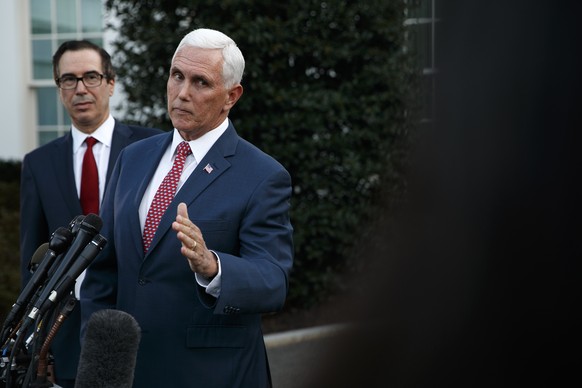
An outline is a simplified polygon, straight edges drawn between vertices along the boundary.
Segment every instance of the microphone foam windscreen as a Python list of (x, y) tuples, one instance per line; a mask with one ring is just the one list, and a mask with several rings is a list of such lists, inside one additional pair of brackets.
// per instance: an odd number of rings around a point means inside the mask
[(29, 268), (38, 266), (42, 261), (49, 248), (49, 243), (42, 243), (44, 244), (40, 245), (34, 253), (30, 261)]
[(88, 321), (82, 346), (76, 381), (75, 388), (94, 388), (98, 387), (119, 388), (131, 388), (133, 383), (135, 365), (141, 334), (140, 328), (136, 320), (129, 314), (119, 310), (105, 309), (93, 313)]
[(97, 215), (92, 213), (91, 213), (86, 216), (82, 222), (82, 225), (89, 225), (99, 231), (101, 230), (103, 223), (102, 219)]

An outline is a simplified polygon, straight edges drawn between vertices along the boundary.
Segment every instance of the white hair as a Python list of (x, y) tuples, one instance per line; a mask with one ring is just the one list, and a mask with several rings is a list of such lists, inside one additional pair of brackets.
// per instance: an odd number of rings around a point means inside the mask
[(172, 58), (172, 64), (178, 51), (185, 46), (189, 46), (206, 49), (221, 49), (223, 58), (223, 78), (225, 87), (229, 88), (240, 83), (243, 75), (245, 65), (245, 61), (241, 51), (233, 40), (222, 32), (216, 30), (200, 28), (192, 31), (185, 36), (179, 44)]

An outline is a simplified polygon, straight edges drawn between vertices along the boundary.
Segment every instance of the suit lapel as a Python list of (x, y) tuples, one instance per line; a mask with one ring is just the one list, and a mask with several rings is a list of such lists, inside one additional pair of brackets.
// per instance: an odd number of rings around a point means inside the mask
[[(82, 210), (78, 196), (74, 175), (73, 158), (73, 142), (71, 133), (70, 132), (54, 143), (56, 151), (52, 153), (52, 161), (54, 172), (56, 188), (61, 191), (64, 202), (71, 215), (78, 215), (82, 214)], [(128, 126), (115, 121), (115, 127), (113, 132), (112, 143), (106, 179), (106, 189), (116, 160), (119, 154), (124, 147), (129, 144), (132, 131)]]
[(122, 149), (130, 143), (130, 138), (132, 134), (132, 130), (128, 126), (118, 122), (119, 121), (115, 120), (115, 124), (112, 136), (112, 140), (109, 160), (107, 172), (106, 177), (106, 189), (108, 183), (116, 161)]
[(182, 202), (189, 206), (193, 203), (200, 194), (206, 189), (232, 165), (226, 158), (234, 154), (238, 140), (238, 136), (231, 124), (225, 133), (220, 137), (203, 158), (178, 192), (168, 207), (161, 220), (153, 240), (150, 246), (148, 253), (153, 251), (159, 240), (170, 230), (177, 213), (177, 205)]
[[(135, 238), (137, 232), (138, 238), (130, 239), (136, 242), (136, 249), (143, 253), (142, 240), (142, 231), (140, 227), (139, 212), (139, 208), (145, 192), (151, 180), (164, 153), (171, 143), (173, 134), (170, 130), (166, 136), (161, 136), (158, 141), (145, 143), (145, 148), (141, 151), (144, 156), (141, 163), (132, 165), (133, 175), (136, 179), (132, 184), (137, 188), (133, 200), (134, 211), (131, 216), (133, 217), (130, 221), (130, 225), (136, 225), (132, 230)], [(153, 242), (148, 252), (151, 252), (153, 248)], [(172, 222), (175, 217), (175, 213), (172, 220)]]
[(73, 145), (71, 132), (70, 132), (58, 141), (54, 142), (54, 146), (57, 151), (52, 153), (52, 160), (55, 176), (55, 184), (57, 189), (60, 190), (66, 206), (71, 214), (76, 215), (83, 214), (78, 196), (74, 175), (73, 160)]
[(183, 202), (189, 205), (198, 197), (200, 193), (206, 189), (215, 180), (227, 170), (230, 166), (230, 164), (218, 150), (212, 148), (197, 166), (178, 193), (176, 195), (172, 202), (177, 207), (178, 203)]

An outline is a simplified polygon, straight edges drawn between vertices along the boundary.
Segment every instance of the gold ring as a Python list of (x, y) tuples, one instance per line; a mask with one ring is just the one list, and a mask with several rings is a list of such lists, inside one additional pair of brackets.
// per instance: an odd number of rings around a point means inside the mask
[(197, 241), (196, 243), (195, 239), (193, 245), (191, 249), (193, 251), (195, 250), (197, 246)]

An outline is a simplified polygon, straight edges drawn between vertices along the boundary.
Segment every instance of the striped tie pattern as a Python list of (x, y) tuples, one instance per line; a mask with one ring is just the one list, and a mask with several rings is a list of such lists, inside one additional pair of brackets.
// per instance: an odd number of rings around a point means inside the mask
[(143, 235), (143, 243), (144, 253), (147, 252), (152, 241), (161, 219), (167, 208), (175, 195), (179, 179), (181, 175), (187, 156), (192, 153), (189, 144), (184, 141), (178, 145), (174, 162), (172, 167), (160, 185), (155, 195), (146, 217)]

